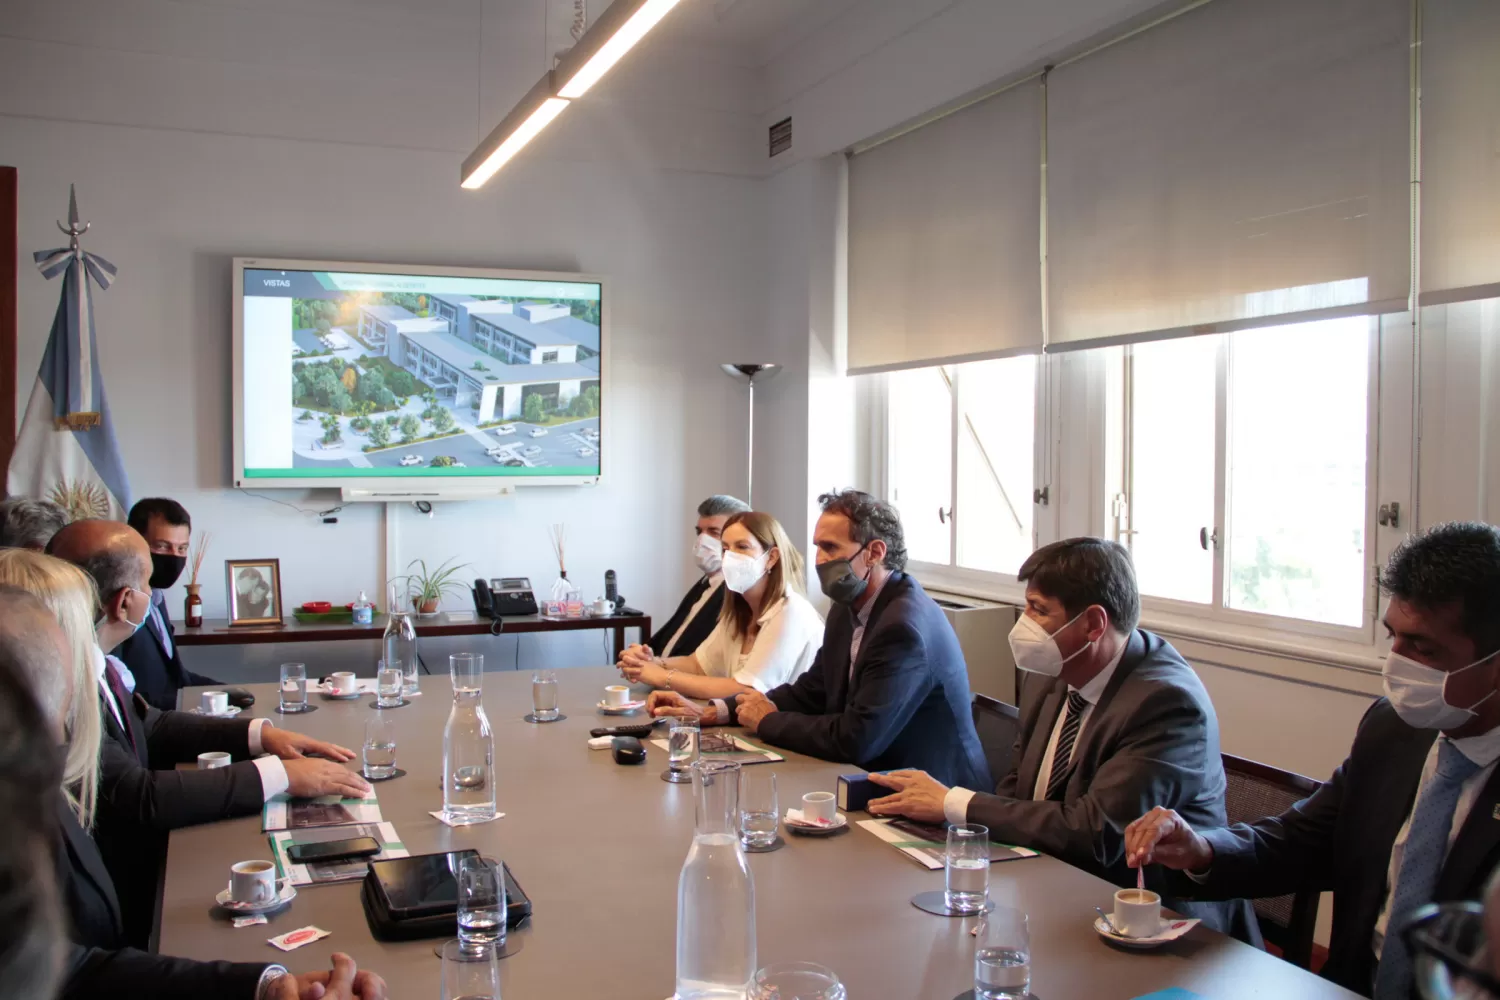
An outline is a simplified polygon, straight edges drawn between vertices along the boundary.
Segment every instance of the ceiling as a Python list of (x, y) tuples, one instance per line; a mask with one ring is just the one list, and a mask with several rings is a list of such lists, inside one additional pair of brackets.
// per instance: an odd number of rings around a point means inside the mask
[[(663, 34), (734, 50), (754, 65), (760, 66), (770, 62), (784, 49), (865, 0), (684, 0), (662, 23), (658, 30)], [(589, 0), (591, 20), (607, 4), (599, 0)]]

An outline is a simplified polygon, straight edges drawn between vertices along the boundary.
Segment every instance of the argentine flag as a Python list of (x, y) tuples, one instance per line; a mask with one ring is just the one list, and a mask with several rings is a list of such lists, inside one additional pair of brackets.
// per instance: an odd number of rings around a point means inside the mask
[(63, 277), (62, 293), (46, 348), (14, 448), (8, 474), (7, 493), (51, 500), (66, 508), (71, 519), (100, 518), (124, 520), (130, 504), (129, 486), (113, 430), (95, 345), (92, 286), (107, 290), (117, 270), (107, 261), (80, 249), (78, 238), (89, 226), (79, 227), (76, 198), (70, 193), (69, 226), (63, 231), (71, 236), (71, 246), (33, 255), (46, 278)]

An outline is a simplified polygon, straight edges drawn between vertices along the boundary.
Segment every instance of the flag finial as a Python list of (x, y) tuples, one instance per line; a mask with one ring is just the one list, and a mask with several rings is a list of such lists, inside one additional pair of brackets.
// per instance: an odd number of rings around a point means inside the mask
[(59, 229), (64, 233), (70, 236), (70, 250), (76, 251), (79, 247), (79, 241), (78, 237), (88, 230), (91, 224), (86, 222), (80, 226), (76, 198), (76, 187), (70, 184), (69, 223), (65, 228), (61, 222), (57, 223)]

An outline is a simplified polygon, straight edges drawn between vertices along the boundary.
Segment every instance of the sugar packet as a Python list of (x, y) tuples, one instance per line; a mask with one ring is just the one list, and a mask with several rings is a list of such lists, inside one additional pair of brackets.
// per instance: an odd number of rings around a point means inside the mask
[(310, 925), (268, 939), (268, 943), (284, 951), (290, 951), (328, 936), (332, 933)]
[(235, 917), (232, 922), (236, 929), (257, 925), (263, 925), (268, 922), (266, 916), (259, 914), (254, 915)]

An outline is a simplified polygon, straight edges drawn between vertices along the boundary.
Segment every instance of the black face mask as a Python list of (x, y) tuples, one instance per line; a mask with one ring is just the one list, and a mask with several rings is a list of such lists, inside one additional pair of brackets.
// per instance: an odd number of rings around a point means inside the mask
[(186, 557), (177, 555), (158, 553), (151, 553), (152, 571), (149, 584), (152, 588), (160, 590), (170, 588), (177, 580), (185, 567)]
[(864, 577), (857, 576), (852, 569), (852, 559), (866, 548), (863, 544), (856, 552), (849, 557), (829, 561), (816, 566), (822, 591), (833, 602), (845, 605), (851, 605), (860, 598), (868, 587), (869, 569)]

